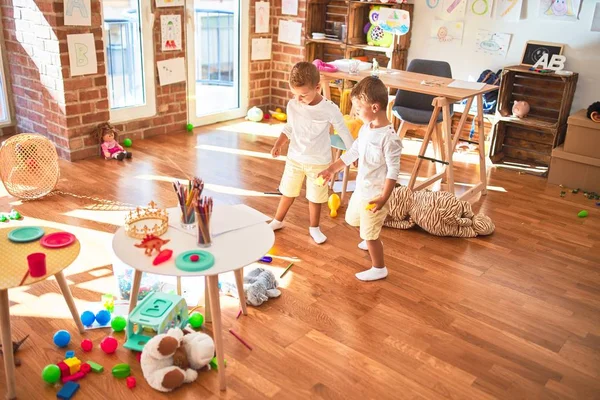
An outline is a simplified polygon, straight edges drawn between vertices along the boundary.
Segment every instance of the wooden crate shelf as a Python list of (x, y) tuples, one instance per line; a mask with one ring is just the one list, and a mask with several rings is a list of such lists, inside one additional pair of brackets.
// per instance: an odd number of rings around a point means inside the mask
[[(578, 78), (578, 73), (568, 76), (553, 74), (541, 74), (530, 70), (525, 66), (513, 66), (504, 68), (502, 75), (498, 100), (498, 122), (495, 127), (490, 153), (490, 157), (493, 162), (500, 163), (504, 160), (519, 161), (537, 165), (548, 166), (552, 150), (564, 141), (567, 120), (572, 103)], [(520, 119), (512, 116), (512, 107), (515, 101), (527, 101), (530, 106), (530, 111), (527, 117)]]

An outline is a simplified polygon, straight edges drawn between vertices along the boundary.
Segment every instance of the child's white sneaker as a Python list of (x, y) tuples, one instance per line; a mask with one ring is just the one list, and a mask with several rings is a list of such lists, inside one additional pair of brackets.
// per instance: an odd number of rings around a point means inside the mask
[(320, 227), (309, 227), (309, 231), (310, 235), (317, 244), (321, 244), (325, 242), (328, 238), (321, 232)]
[(278, 230), (284, 227), (284, 223), (275, 219), (273, 219), (269, 224), (269, 225), (272, 229), (274, 231)]
[(380, 268), (372, 267), (371, 269), (354, 274), (359, 280), (364, 281), (371, 281), (383, 279), (388, 276), (388, 272), (386, 267)]

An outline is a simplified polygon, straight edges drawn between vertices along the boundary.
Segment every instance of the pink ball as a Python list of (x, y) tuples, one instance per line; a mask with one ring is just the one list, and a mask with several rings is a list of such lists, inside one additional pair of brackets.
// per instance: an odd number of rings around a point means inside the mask
[(107, 354), (111, 354), (115, 352), (118, 346), (118, 343), (116, 339), (111, 336), (108, 336), (102, 340), (100, 346), (103, 351)]
[(81, 343), (81, 347), (84, 352), (88, 352), (92, 350), (93, 348), (93, 342), (89, 339), (84, 339)]

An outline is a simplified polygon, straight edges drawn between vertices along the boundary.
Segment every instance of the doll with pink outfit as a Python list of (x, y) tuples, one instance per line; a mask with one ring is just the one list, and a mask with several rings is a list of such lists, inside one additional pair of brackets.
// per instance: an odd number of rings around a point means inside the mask
[(101, 150), (102, 154), (106, 160), (115, 159), (121, 161), (126, 158), (129, 159), (132, 157), (132, 153), (126, 150), (117, 142), (115, 138), (117, 131), (111, 124), (107, 123), (101, 125), (98, 129), (98, 136), (101, 143)]

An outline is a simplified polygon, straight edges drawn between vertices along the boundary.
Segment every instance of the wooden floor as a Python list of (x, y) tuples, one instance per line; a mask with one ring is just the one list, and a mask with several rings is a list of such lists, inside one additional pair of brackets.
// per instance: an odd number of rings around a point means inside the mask
[[(353, 274), (369, 266), (368, 255), (357, 248), (358, 233), (343, 223), (343, 214), (333, 220), (324, 212), (321, 229), (330, 239), (319, 247), (309, 239), (307, 205), (303, 198), (293, 206), (285, 228), (276, 234), (275, 255), (299, 259), (281, 282), (283, 295), (249, 311), (249, 316), (238, 319), (235, 301), (223, 298), (228, 391), (219, 393), (216, 371), (201, 372), (197, 381), (167, 396), (148, 388), (133, 354), (120, 347), (115, 356), (106, 356), (98, 349), (84, 356), (77, 346), (81, 339), (53, 280), (10, 291), (13, 340), (32, 335), (17, 355), (23, 363), (17, 370), (18, 395), (22, 399), (55, 398), (58, 388), (46, 386), (39, 377), (43, 366), (61, 360), (65, 354), (52, 344), (52, 334), (58, 329), (69, 329), (78, 356), (104, 364), (105, 373), (84, 378), (78, 399), (189, 399), (204, 398), (261, 399), (447, 399), (600, 399), (600, 208), (580, 193), (559, 197), (560, 187), (546, 185), (545, 179), (508, 169), (492, 169), (489, 173), (490, 193), (474, 204), (475, 210), (488, 214), (496, 224), (496, 232), (490, 237), (467, 239), (437, 238), (417, 229), (406, 231), (384, 229), (382, 236), (390, 275), (383, 281), (361, 284)], [(168, 160), (172, 159), (187, 172), (205, 178), (214, 197), (228, 203), (244, 203), (272, 216), (279, 198), (262, 195), (277, 188), (285, 162), (271, 159), (268, 153), (275, 139), (271, 136), (240, 133), (251, 125), (239, 122), (199, 130), (193, 135), (162, 136), (134, 143), (132, 162), (89, 160), (72, 164), (61, 162), (61, 179), (57, 188), (65, 193), (22, 204), (10, 196), (0, 197), (0, 205), (5, 212), (14, 206), (26, 216), (89, 229), (82, 242), (87, 262), (65, 270), (80, 309), (89, 301), (99, 301), (102, 293), (114, 284), (107, 248), (93, 241), (117, 230), (109, 217), (120, 203), (100, 202), (92, 198), (142, 205), (154, 199), (164, 206), (177, 205), (168, 179), (184, 175)], [(112, 366), (120, 361), (130, 363), (139, 386), (132, 390), (109, 374)], [(458, 162), (456, 179), (463, 191), (476, 181), (476, 165)], [(250, 352), (226, 331), (231, 327), (255, 348)], [(415, 158), (405, 153), (402, 159), (402, 172), (409, 173)], [(97, 330), (84, 334), (97, 344), (107, 331)], [(284, 259), (275, 259), (272, 268), (278, 274), (289, 263)], [(576, 217), (582, 208), (591, 212), (585, 220)], [(6, 389), (3, 378), (0, 383), (0, 396)], [(123, 334), (114, 334), (122, 342)], [(264, 130), (276, 134), (275, 128)]]

